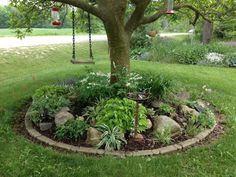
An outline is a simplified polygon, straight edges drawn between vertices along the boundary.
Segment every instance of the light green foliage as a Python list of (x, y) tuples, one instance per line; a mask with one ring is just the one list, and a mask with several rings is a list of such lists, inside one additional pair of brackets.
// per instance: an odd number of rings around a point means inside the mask
[(190, 113), (187, 117), (187, 121), (188, 120), (187, 126), (185, 131), (187, 135), (192, 137), (196, 135), (198, 133), (203, 129), (208, 128), (212, 128), (216, 123), (216, 119), (214, 114), (210, 109), (206, 109), (205, 111), (199, 114), (199, 116), (190, 115)]
[(170, 105), (163, 103), (162, 102), (159, 106), (158, 113), (164, 115), (168, 115), (174, 112), (174, 110)]
[(32, 98), (33, 100), (31, 110), (35, 112), (36, 113), (37, 111), (37, 114), (34, 114), (34, 116), (32, 116), (32, 121), (36, 123), (41, 122), (46, 118), (53, 119), (55, 113), (59, 111), (62, 107), (65, 107), (70, 105), (70, 102), (68, 98), (69, 89), (68, 87), (52, 85), (50, 86), (45, 86), (37, 90), (36, 91)]
[(88, 124), (84, 121), (77, 119), (73, 119), (75, 120), (70, 120), (65, 123), (66, 124), (59, 126), (61, 127), (56, 128), (55, 137), (61, 140), (63, 139), (76, 140), (80, 139), (84, 134), (86, 131), (88, 127)]
[[(111, 128), (117, 127), (120, 128), (123, 133), (128, 132), (133, 132), (134, 130), (134, 124), (135, 108), (136, 102), (125, 98), (124, 99), (114, 98), (115, 99), (111, 99), (98, 103), (97, 105), (92, 111), (92, 115), (95, 116), (97, 125), (104, 124), (105, 124)], [(145, 130), (147, 126), (147, 110), (144, 106), (140, 105), (139, 114), (139, 122), (138, 131), (141, 132)], [(90, 113), (87, 114), (91, 114), (91, 111)]]
[(105, 147), (106, 152), (107, 151), (120, 150), (120, 149), (123, 144), (127, 144), (127, 142), (124, 138), (123, 136), (124, 136), (118, 127), (115, 127), (111, 128), (108, 126), (104, 124), (100, 124), (102, 125), (98, 125), (96, 128), (103, 133), (101, 137), (101, 141), (100, 142), (97, 146), (98, 148)]
[(166, 128), (161, 131), (156, 131), (154, 135), (154, 141), (156, 141), (158, 143), (166, 144), (170, 144), (172, 140), (171, 135), (171, 130), (170, 128)]
[(210, 109), (206, 109), (202, 114), (201, 112), (199, 116), (198, 117), (198, 121), (201, 127), (206, 128), (212, 128), (216, 123), (216, 119), (214, 114)]

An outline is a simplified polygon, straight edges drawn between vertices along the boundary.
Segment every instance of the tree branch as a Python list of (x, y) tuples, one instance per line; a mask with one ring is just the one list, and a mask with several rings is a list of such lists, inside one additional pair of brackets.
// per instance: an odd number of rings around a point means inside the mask
[[(211, 22), (211, 20), (209, 19), (202, 13), (196, 8), (194, 6), (187, 4), (181, 4), (183, 5), (178, 5), (174, 6), (174, 10), (178, 11), (179, 10), (185, 8), (187, 8), (195, 12), (196, 16), (192, 23), (193, 25), (196, 24), (196, 23), (200, 16), (205, 20), (209, 22)], [(151, 23), (157, 20), (163, 15), (165, 15), (165, 13), (162, 13), (166, 10), (158, 10), (160, 11), (151, 16), (144, 17), (141, 22), (141, 24), (146, 24)]]
[(92, 14), (95, 16), (96, 16), (101, 19), (103, 19), (103, 16), (100, 10), (96, 7), (90, 4), (89, 3), (82, 0), (52, 0), (55, 2), (59, 2), (71, 5), (79, 8)]
[(195, 14), (199, 14), (196, 16), (200, 16), (205, 20), (211, 23), (213, 21), (208, 18), (196, 8), (194, 6), (187, 4), (183, 4), (181, 5), (176, 5), (174, 8), (174, 10), (178, 10), (177, 11), (184, 8), (187, 8), (195, 12)]
[(135, 6), (135, 9), (130, 18), (127, 22), (125, 26), (126, 31), (130, 33), (131, 33), (140, 25), (140, 21), (141, 21), (144, 15), (144, 13), (148, 5), (150, 4), (151, 0), (131, 0), (131, 4), (132, 2)]

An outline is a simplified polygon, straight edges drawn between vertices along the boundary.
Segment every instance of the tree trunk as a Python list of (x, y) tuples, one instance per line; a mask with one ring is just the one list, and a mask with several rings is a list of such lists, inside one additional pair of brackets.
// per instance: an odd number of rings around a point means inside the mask
[(212, 39), (213, 29), (213, 23), (205, 20), (204, 23), (202, 34), (202, 42), (203, 44), (207, 44), (210, 43), (211, 39)]
[(126, 75), (130, 70), (130, 59), (129, 54), (130, 56), (130, 51), (129, 46), (130, 38), (129, 34), (125, 31), (124, 26), (122, 26), (118, 24), (112, 23), (114, 24), (105, 24), (106, 33), (107, 33), (109, 49), (111, 68), (111, 81), (112, 83), (116, 82), (118, 78), (117, 75)]

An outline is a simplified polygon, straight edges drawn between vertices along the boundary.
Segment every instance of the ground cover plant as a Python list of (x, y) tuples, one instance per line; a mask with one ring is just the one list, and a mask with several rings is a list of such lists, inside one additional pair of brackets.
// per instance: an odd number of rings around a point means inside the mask
[[(1, 63), (0, 68), (0, 132), (0, 175), (9, 177), (12, 176), (45, 176), (70, 176), (74, 175), (79, 176), (133, 176), (134, 173), (137, 177), (150, 176), (207, 176), (211, 177), (231, 176), (235, 176), (235, 158), (236, 154), (235, 147), (235, 137), (236, 131), (234, 122), (236, 113), (235, 107), (236, 101), (236, 95), (234, 91), (236, 88), (236, 74), (234, 70), (225, 68), (216, 68), (201, 66), (189, 66), (174, 64), (151, 63), (139, 61), (132, 62), (133, 70), (138, 71), (147, 71), (154, 74), (163, 74), (181, 82), (188, 88), (192, 90), (196, 95), (200, 95), (203, 91), (202, 87), (205, 85), (213, 90), (211, 94), (204, 92), (203, 97), (211, 102), (221, 110), (226, 116), (225, 135), (218, 140), (208, 145), (194, 148), (185, 152), (156, 157), (144, 158), (139, 157), (122, 159), (108, 156), (104, 157), (92, 157), (79, 154), (69, 154), (33, 143), (14, 131), (12, 124), (16, 117), (14, 113), (26, 102), (24, 100), (29, 98), (34, 94), (35, 90), (45, 85), (51, 84), (63, 79), (71, 78), (76, 76), (85, 74), (86, 70), (85, 66), (72, 65), (64, 58), (70, 58), (70, 45), (59, 45), (57, 46), (43, 47), (25, 49), (1, 50), (0, 55), (0, 59)], [(108, 56), (105, 49), (106, 43), (96, 43), (95, 47), (97, 64), (89, 69), (100, 70), (108, 72), (108, 64), (106, 60), (102, 60)], [(37, 55), (42, 52), (43, 58)], [(85, 50), (81, 56), (86, 56)]]

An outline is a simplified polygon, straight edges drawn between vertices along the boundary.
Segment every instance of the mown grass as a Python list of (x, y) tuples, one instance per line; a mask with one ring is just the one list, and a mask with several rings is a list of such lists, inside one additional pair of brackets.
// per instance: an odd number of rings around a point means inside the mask
[[(136, 71), (144, 71), (156, 74), (160, 73), (173, 78), (183, 83), (196, 94), (200, 94), (202, 86), (205, 85), (213, 89), (212, 93), (204, 96), (209, 100), (227, 115), (228, 123), (226, 127), (226, 133), (218, 140), (208, 145), (201, 147), (196, 147), (184, 152), (154, 157), (132, 157), (123, 159), (108, 156), (102, 157), (87, 156), (82, 154), (70, 154), (54, 150), (49, 147), (46, 148), (41, 145), (32, 142), (21, 135), (14, 132), (11, 126), (14, 119), (14, 113), (24, 102), (24, 100), (28, 98), (33, 94), (35, 89), (43, 85), (51, 83), (58, 80), (72, 77), (83, 73), (90, 69), (103, 71), (105, 72), (109, 70), (109, 64), (106, 43), (100, 42), (95, 44), (96, 65), (92, 66), (72, 65), (69, 61), (71, 58), (71, 45), (56, 45), (17, 49), (5, 50), (0, 50), (0, 176), (5, 177), (24, 177), (28, 176), (57, 177), (79, 176), (94, 177), (128, 177), (132, 176), (139, 177), (190, 177), (194, 176), (201, 177), (232, 177), (236, 176), (236, 131), (235, 124), (236, 112), (235, 108), (236, 102), (236, 69), (206, 67), (200, 66), (192, 66), (173, 64), (165, 64), (137, 61), (132, 62), (132, 69)], [(87, 44), (83, 44), (78, 47), (80, 57), (85, 59), (88, 54), (86, 49)]]

